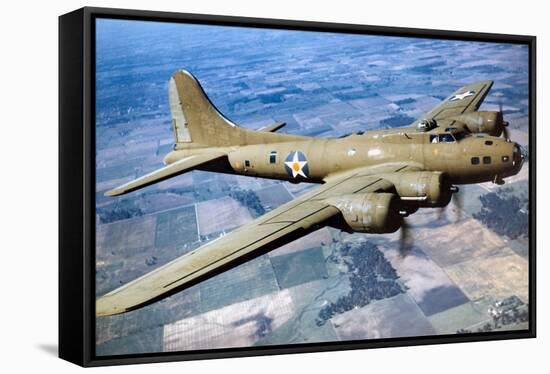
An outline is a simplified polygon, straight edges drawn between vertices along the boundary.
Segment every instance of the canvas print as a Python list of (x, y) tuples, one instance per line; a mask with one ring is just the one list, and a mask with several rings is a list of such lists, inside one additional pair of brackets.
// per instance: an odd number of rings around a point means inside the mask
[(96, 145), (95, 348), (97, 356), (203, 350), (481, 333), (529, 329), (529, 50), (527, 45), (423, 38), (97, 18), (95, 22), (95, 136)]

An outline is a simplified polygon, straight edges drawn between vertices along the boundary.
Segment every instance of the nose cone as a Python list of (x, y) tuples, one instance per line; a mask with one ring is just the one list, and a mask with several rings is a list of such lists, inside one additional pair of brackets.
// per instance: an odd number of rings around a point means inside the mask
[(508, 177), (513, 176), (519, 173), (522, 167), (525, 160), (525, 156), (520, 145), (514, 142), (512, 143), (511, 154), (511, 161), (506, 168), (504, 174), (503, 172), (502, 177)]
[(514, 175), (518, 173), (521, 169), (525, 160), (525, 157), (519, 145), (520, 144), (514, 143), (512, 160), (513, 174)]

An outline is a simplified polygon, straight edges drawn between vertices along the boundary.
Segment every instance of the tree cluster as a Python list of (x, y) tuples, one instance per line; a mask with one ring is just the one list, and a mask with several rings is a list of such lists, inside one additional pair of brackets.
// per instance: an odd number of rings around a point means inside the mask
[(511, 239), (515, 239), (519, 237), (528, 235), (529, 223), (526, 200), (510, 194), (509, 191), (502, 191), (498, 193), (492, 192), (479, 197), (482, 204), (480, 212), (473, 214), (473, 217), (479, 220), (489, 228), (499, 235), (506, 235)]
[(255, 192), (251, 190), (236, 190), (230, 192), (230, 196), (241, 203), (243, 205), (247, 207), (253, 214), (256, 217), (263, 215), (266, 212), (259, 198)]
[(104, 224), (135, 217), (143, 215), (144, 213), (140, 207), (138, 207), (135, 201), (130, 199), (125, 199), (117, 202), (106, 207), (97, 208), (97, 213), (99, 217), (100, 222)]
[(323, 325), (329, 319), (338, 314), (340, 314), (358, 307), (362, 307), (374, 300), (378, 300), (392, 297), (405, 291), (401, 285), (397, 282), (398, 276), (395, 270), (387, 260), (377, 246), (371, 243), (366, 242), (358, 246), (352, 246), (346, 243), (341, 250), (341, 254), (350, 274), (350, 292), (346, 295), (339, 297), (336, 302), (329, 303), (320, 310), (315, 323), (319, 326)]

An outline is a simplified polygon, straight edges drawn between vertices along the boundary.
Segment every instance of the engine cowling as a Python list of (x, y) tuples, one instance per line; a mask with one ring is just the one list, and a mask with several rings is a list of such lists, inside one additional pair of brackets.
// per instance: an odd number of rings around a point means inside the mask
[(367, 193), (361, 194), (345, 195), (330, 199), (327, 201), (340, 210), (344, 222), (339, 222), (338, 227), (349, 231), (367, 233), (391, 233), (397, 231), (401, 226), (402, 222), (402, 218), (399, 212), (399, 197), (394, 194), (388, 193)]
[(467, 128), (465, 129), (473, 133), (485, 133), (494, 136), (500, 136), (504, 130), (505, 124), (503, 117), (502, 112), (490, 111), (480, 111), (476, 112), (469, 112), (452, 118), (452, 119), (461, 123)]
[(452, 196), (451, 185), (445, 175), (440, 172), (405, 172), (390, 174), (384, 177), (392, 183), (395, 187), (396, 192), (404, 203), (420, 207), (441, 207), (445, 206), (449, 203)]

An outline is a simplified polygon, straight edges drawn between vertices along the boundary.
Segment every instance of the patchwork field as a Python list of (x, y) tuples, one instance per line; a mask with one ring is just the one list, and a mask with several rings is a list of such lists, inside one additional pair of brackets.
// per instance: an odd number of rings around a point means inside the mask
[(283, 291), (273, 294), (268, 294), (255, 299), (234, 304), (193, 317), (175, 322), (164, 326), (164, 351), (173, 351), (251, 346), (259, 339), (267, 335), (282, 325), (293, 315), (294, 310), (291, 297), (288, 292)]
[(221, 232), (225, 232), (234, 228), (238, 227), (252, 219), (251, 215), (248, 209), (240, 204), (234, 199), (228, 197), (224, 197), (219, 199), (211, 200), (197, 204), (197, 216), (200, 235), (208, 235)]
[(340, 340), (347, 340), (374, 339), (388, 337), (401, 337), (431, 335), (435, 334), (435, 330), (414, 301), (408, 295), (404, 294), (388, 299), (377, 301), (367, 306), (344, 313), (333, 318), (332, 323), (335, 329), (337, 335)]

